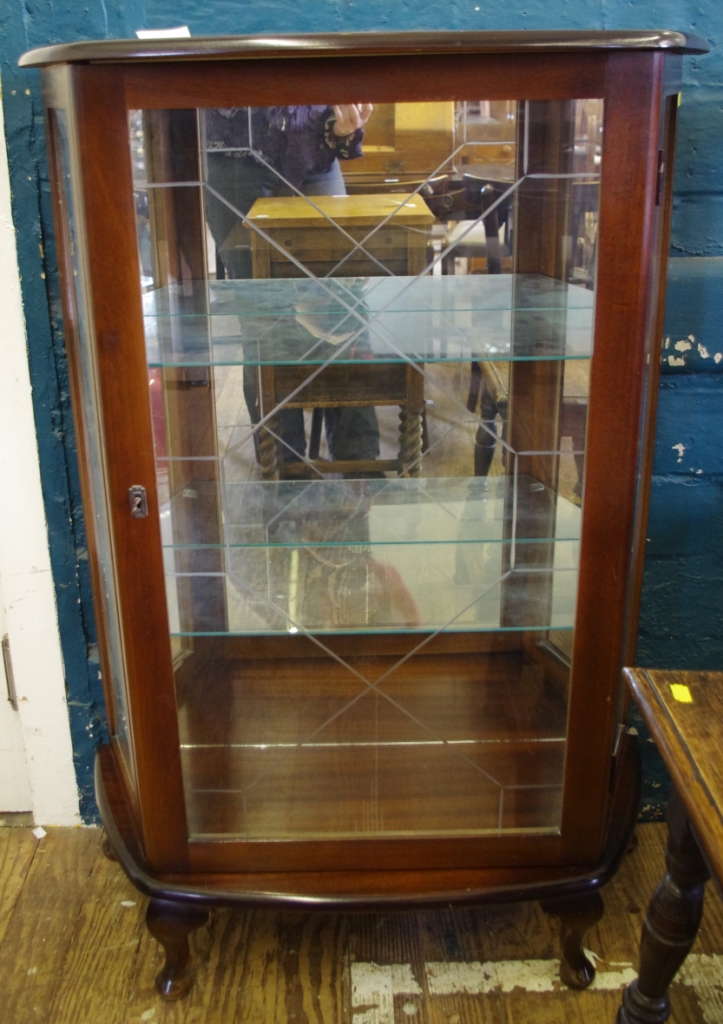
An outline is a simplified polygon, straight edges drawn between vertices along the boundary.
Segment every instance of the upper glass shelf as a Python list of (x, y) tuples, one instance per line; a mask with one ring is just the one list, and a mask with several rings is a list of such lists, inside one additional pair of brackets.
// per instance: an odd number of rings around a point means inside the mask
[(589, 358), (592, 346), (593, 292), (538, 274), (366, 278), (225, 280), (178, 283), (143, 295), (147, 356), (150, 367), (182, 367), (240, 365), (322, 365), (331, 359), (338, 364), (362, 361), (397, 362), (410, 359), (422, 362), (494, 361)]

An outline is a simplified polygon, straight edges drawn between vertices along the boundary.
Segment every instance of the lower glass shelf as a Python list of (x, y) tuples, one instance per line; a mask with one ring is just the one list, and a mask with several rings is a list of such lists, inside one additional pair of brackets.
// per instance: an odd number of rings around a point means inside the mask
[(344, 666), (331, 659), (274, 660), (193, 660), (178, 675), (179, 723), (189, 831), (193, 839), (240, 838), (259, 840), (357, 838), (365, 836), (480, 835), (518, 830), (549, 831), (559, 827), (566, 725), (566, 693), (548, 681), (543, 670), (516, 653), (433, 656), (403, 662), (387, 657), (349, 658)]

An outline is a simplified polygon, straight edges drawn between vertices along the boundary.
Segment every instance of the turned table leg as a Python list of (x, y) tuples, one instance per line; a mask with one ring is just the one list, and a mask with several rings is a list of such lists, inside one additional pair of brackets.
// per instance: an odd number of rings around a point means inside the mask
[(670, 1015), (668, 988), (694, 942), (702, 916), (705, 882), (710, 875), (690, 826), (685, 807), (677, 792), (673, 791), (667, 809), (669, 835), (666, 853), (666, 872), (651, 900), (642, 932), (639, 975), (624, 991), (622, 1005), (616, 1017), (616, 1024), (663, 1024)]
[(148, 930), (164, 949), (166, 959), (164, 966), (157, 976), (155, 982), (158, 991), (166, 1000), (174, 1000), (182, 997), (189, 991), (193, 979), (188, 969), (189, 954), (188, 935), (205, 924), (210, 914), (207, 907), (153, 898), (149, 903), (146, 919)]
[(424, 449), (424, 385), (423, 364), (408, 364), (406, 372), (406, 400), (400, 411), (400, 452), (399, 456), (402, 467), (402, 476), (419, 477), (421, 473), (422, 457)]
[(258, 432), (259, 456), (262, 472), (263, 480), (275, 480), (279, 479), (278, 443), (274, 434), (278, 434), (280, 423), (279, 417), (274, 417), (268, 422), (269, 430), (264, 427), (259, 428)]
[(547, 913), (559, 919), (561, 928), (561, 953), (560, 976), (563, 982), (573, 989), (584, 989), (590, 985), (595, 975), (595, 968), (584, 953), (584, 941), (587, 934), (602, 918), (604, 909), (602, 898), (597, 889), (574, 897), (541, 901), (541, 907)]

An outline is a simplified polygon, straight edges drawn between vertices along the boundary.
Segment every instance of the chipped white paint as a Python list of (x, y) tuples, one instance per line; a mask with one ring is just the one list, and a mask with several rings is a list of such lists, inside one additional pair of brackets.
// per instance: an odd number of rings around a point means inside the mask
[(561, 985), (558, 975), (560, 961), (550, 960), (519, 960), (482, 963), (478, 962), (426, 963), (425, 968), (428, 988), (431, 995), (448, 995), (456, 993), (483, 994), (495, 991), (508, 993), (517, 988), (530, 992), (552, 992)]
[(717, 352), (714, 356), (713, 358), (715, 363), (718, 364), (723, 358), (723, 353)]
[(677, 462), (680, 463), (682, 462), (686, 448), (685, 444), (679, 443), (671, 447), (678, 452), (678, 457)]
[(394, 995), (423, 995), (422, 990), (414, 977), (410, 964), (380, 965), (373, 963), (352, 963), (351, 968), (351, 977), (353, 1024), (394, 1024)]
[(723, 955), (690, 954), (682, 966), (676, 982), (693, 987), (700, 1006), (705, 1024), (720, 1024), (723, 1020)]
[(679, 357), (673, 355), (669, 355), (668, 358), (668, 364), (671, 366), (685, 366), (685, 359), (683, 356)]
[(677, 351), (682, 352), (688, 351), (693, 348), (691, 341), (686, 339), (682, 339), (675, 343), (674, 347)]
[(698, 346), (698, 351), (702, 359), (706, 359), (711, 358), (706, 347), (699, 343)]
[[(539, 994), (562, 993), (569, 991), (559, 978), (559, 959), (485, 962), (428, 962), (423, 966), (428, 997), (459, 995), (481, 996), (492, 993), (511, 993), (516, 989)], [(352, 963), (351, 968), (353, 1024), (395, 1024), (394, 996), (410, 995), (421, 996), (424, 992), (417, 982), (410, 964), (380, 965), (373, 963)], [(693, 987), (705, 1024), (723, 1024), (723, 955), (690, 954), (672, 984)], [(607, 962), (592, 951), (586, 950), (588, 957), (595, 961), (597, 971), (589, 992), (621, 991), (637, 977), (632, 962)], [(401, 1005), (400, 1021), (415, 1016), (420, 1008), (408, 1000)], [(449, 1024), (459, 1024), (459, 1015), (449, 1017)]]
[(637, 977), (637, 973), (633, 968), (632, 964), (620, 964), (618, 965), (610, 965), (604, 970), (598, 970), (590, 987), (591, 991), (611, 991), (624, 988), (629, 984)]

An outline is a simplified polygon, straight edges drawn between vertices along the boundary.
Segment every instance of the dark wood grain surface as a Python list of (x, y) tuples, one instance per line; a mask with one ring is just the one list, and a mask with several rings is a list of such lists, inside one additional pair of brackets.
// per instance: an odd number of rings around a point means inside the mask
[(717, 878), (723, 878), (723, 760), (720, 755), (723, 741), (723, 673), (655, 670), (632, 668), (625, 670), (625, 675), (678, 791), (684, 801), (697, 837)]

